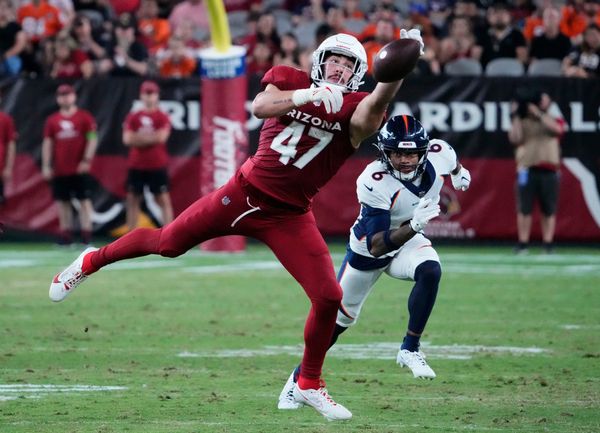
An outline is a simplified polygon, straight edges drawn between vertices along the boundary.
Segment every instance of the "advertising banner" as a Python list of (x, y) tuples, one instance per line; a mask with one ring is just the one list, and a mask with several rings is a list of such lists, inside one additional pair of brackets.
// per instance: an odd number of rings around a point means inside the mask
[[(600, 87), (595, 80), (548, 78), (433, 78), (407, 78), (390, 109), (390, 114), (412, 114), (419, 118), (432, 137), (447, 140), (456, 150), (462, 162), (472, 172), (473, 182), (468, 192), (455, 192), (449, 183), (442, 193), (443, 215), (427, 226), (430, 236), (453, 239), (516, 240), (515, 166), (512, 147), (506, 135), (510, 125), (510, 107), (515, 89), (521, 86), (535, 86), (549, 93), (554, 102), (551, 111), (565, 118), (567, 130), (561, 140), (562, 158), (556, 241), (600, 242), (600, 198), (598, 193), (600, 178)], [(161, 81), (161, 108), (169, 114), (174, 129), (168, 143), (170, 158), (169, 170), (175, 214), (179, 213), (202, 193), (201, 186), (207, 184), (217, 187), (240, 164), (245, 143), (242, 134), (249, 133), (248, 154), (255, 152), (262, 122), (249, 114), (250, 102), (259, 90), (259, 79), (250, 80), (247, 97), (211, 91), (213, 103), (204, 102), (205, 109), (214, 112), (209, 123), (201, 123), (200, 96), (200, 79)], [(5, 185), (6, 204), (0, 208), (0, 218), (8, 228), (53, 234), (59, 229), (57, 211), (52, 202), (50, 188), (41, 176), (40, 157), (43, 125), (46, 117), (57, 109), (54, 98), (56, 82), (19, 80), (2, 89), (2, 110), (13, 115), (19, 134), (17, 146), (18, 154), (13, 179)], [(123, 224), (126, 169), (126, 149), (121, 140), (122, 123), (127, 113), (136, 106), (140, 79), (92, 79), (76, 84), (79, 105), (96, 116), (99, 130), (99, 150), (92, 166), (92, 173), (96, 183), (94, 194), (94, 229), (96, 233), (109, 234)], [(367, 141), (315, 198), (314, 209), (319, 226), (324, 235), (346, 236), (358, 212), (354, 181), (366, 164), (377, 156)], [(218, 111), (218, 102), (227, 98), (238, 98), (237, 106), (246, 109), (235, 113)], [(145, 199), (145, 211), (152, 220), (154, 205), (150, 196)], [(533, 238), (539, 239), (539, 216), (534, 212)], [(211, 148), (212, 155), (205, 158), (207, 136), (219, 146)]]

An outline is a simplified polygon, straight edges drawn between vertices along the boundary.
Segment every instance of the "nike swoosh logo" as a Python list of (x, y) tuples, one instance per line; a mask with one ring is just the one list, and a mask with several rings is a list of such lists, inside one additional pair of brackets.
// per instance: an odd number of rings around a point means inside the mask
[(364, 185), (366, 189), (372, 192), (373, 191), (373, 187), (370, 187), (366, 185)]

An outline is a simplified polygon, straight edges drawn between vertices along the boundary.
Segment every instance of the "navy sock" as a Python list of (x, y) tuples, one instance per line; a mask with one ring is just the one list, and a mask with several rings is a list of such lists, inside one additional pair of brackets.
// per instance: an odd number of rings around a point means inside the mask
[(413, 352), (415, 352), (419, 350), (420, 340), (420, 336), (411, 335), (407, 333), (405, 337), (401, 346), (401, 349), (407, 350)]

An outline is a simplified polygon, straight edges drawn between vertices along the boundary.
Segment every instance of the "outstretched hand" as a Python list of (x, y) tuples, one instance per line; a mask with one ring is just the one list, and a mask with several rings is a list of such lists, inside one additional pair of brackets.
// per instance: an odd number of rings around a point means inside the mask
[(462, 166), (458, 173), (455, 174), (451, 174), (451, 179), (454, 189), (459, 190), (465, 191), (469, 188), (471, 181), (471, 176), (469, 170)]

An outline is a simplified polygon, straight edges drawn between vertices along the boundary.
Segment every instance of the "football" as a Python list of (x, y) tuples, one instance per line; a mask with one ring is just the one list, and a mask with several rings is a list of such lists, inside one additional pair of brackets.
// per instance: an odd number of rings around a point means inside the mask
[(373, 62), (373, 76), (379, 82), (385, 83), (397, 81), (407, 76), (414, 68), (420, 56), (420, 45), (416, 40), (410, 39), (397, 39), (384, 46), (376, 55)]

